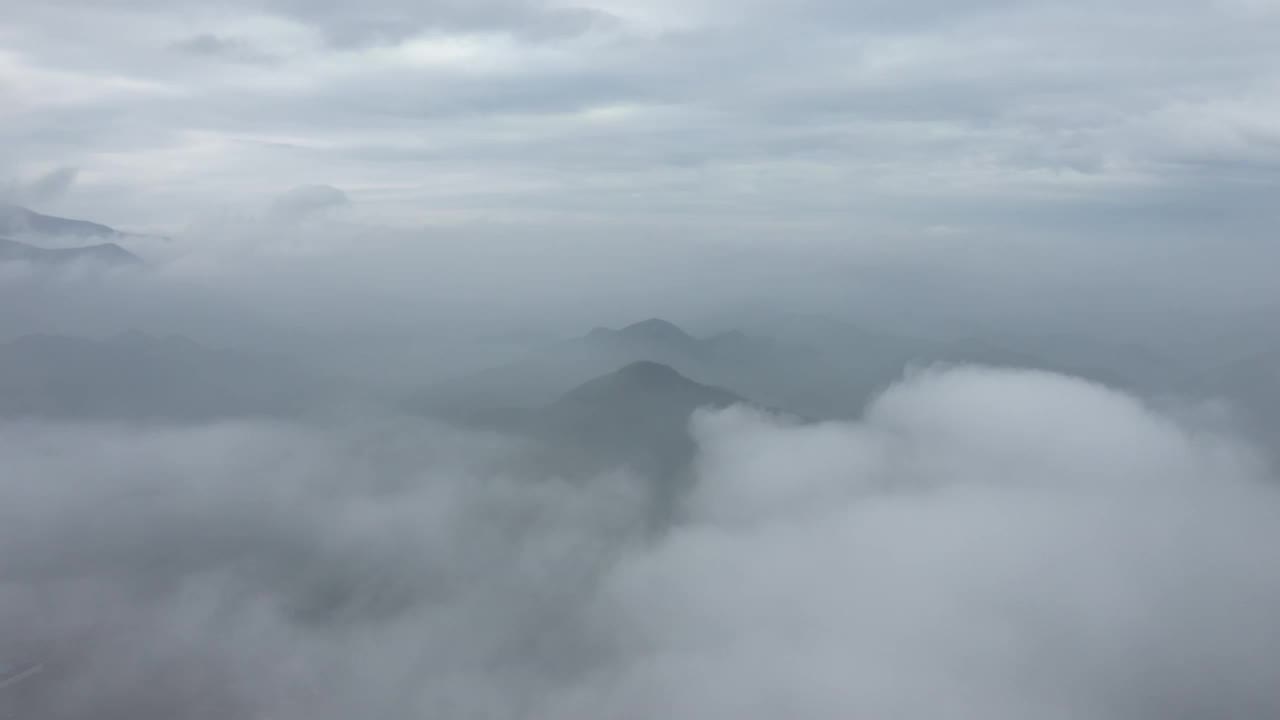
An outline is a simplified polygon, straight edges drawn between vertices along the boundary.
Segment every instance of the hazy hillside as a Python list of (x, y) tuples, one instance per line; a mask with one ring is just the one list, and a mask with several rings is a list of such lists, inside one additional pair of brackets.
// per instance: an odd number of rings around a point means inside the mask
[(0, 204), (0, 236), (18, 237), (35, 236), (83, 239), (112, 239), (124, 236), (120, 231), (106, 225), (83, 220), (63, 218), (39, 213), (20, 206), (9, 204)]
[(565, 392), (590, 379), (637, 361), (650, 361), (670, 365), (688, 374), (697, 374), (703, 361), (704, 344), (665, 320), (650, 319), (616, 330), (597, 328), (585, 336), (553, 344), (507, 363), (434, 385), (418, 395), (413, 402), (421, 408), (475, 408), (538, 407), (552, 402)]
[(592, 380), (570, 391), (538, 415), (538, 433), (573, 447), (580, 448), (609, 461), (633, 465), (637, 469), (665, 476), (689, 460), (694, 450), (688, 431), (689, 417), (699, 408), (718, 408), (748, 401), (731, 391), (695, 382), (668, 366), (648, 361), (640, 361), (628, 365), (613, 373)]
[(0, 237), (0, 262), (12, 261), (25, 262), (42, 266), (57, 266), (78, 263), (89, 263), (114, 266), (141, 265), (142, 259), (113, 242), (79, 247), (57, 248), (45, 248)]
[(669, 366), (641, 360), (581, 384), (549, 404), (538, 408), (488, 409), (448, 417), (473, 428), (487, 428), (528, 440), (530, 453), (520, 460), (520, 472), (565, 477), (579, 477), (620, 470), (632, 473), (654, 505), (654, 520), (667, 518), (677, 497), (688, 484), (687, 474), (695, 449), (688, 425), (695, 410), (754, 403), (726, 389), (694, 382)]

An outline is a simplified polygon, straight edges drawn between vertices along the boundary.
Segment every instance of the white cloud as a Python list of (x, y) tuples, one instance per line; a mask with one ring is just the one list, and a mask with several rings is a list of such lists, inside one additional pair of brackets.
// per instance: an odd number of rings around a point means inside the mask
[(631, 652), (584, 683), (558, 717), (806, 718), (1153, 718), (1215, 714), (1262, 717), (1278, 712), (1273, 692), (1280, 628), (1271, 609), (1280, 598), (1280, 575), (1268, 551), (1280, 538), (1280, 497), (1245, 450), (1223, 436), (1185, 429), (1127, 397), (1100, 387), (1051, 375), (962, 368), (926, 372), (887, 392), (860, 423), (796, 427), (744, 409), (703, 416), (697, 426), (705, 454), (687, 525), (615, 571), (606, 604), (614, 614), (617, 645)]

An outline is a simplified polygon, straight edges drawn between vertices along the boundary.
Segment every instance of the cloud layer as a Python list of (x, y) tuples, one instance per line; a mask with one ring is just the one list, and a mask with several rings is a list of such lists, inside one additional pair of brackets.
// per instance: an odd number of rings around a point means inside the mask
[(10, 667), (42, 666), (42, 672), (0, 691), (19, 711), (51, 718), (188, 716), (594, 718), (892, 717), (1065, 718), (1269, 717), (1279, 712), (1273, 690), (1280, 661), (1280, 575), (1269, 555), (1280, 539), (1280, 495), (1250, 451), (1212, 427), (1188, 426), (1106, 388), (1047, 374), (959, 368), (924, 371), (886, 392), (858, 423), (799, 425), (739, 408), (697, 418), (698, 483), (677, 526), (654, 536), (644, 531), (638, 477), (531, 479), (512, 441), (397, 420), (326, 426), (231, 424), (201, 427), (9, 426), (5, 431), (0, 616)]

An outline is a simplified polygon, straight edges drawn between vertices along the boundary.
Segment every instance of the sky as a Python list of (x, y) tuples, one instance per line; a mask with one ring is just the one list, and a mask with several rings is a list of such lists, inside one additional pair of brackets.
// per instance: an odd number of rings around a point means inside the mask
[[(947, 327), (953, 313), (1026, 325), (1053, 319), (1077, 327), (1152, 325), (1165, 312), (1212, 327), (1227, 316), (1265, 316), (1280, 306), (1270, 270), (1280, 259), (1274, 236), (1280, 175), (1280, 3), (1273, 0), (883, 2), (728, 0), (545, 2), (540, 0), (186, 1), (0, 0), (0, 196), (40, 210), (178, 238), (180, 244), (138, 248), (149, 261), (186, 257), (182, 277), (242, 263), (224, 288), (277, 263), (328, 291), (350, 285), (389, 297), (360, 318), (369, 326), (399, 302), (421, 316), (446, 297), (481, 314), (572, 317), (559, 331), (671, 313), (681, 321), (715, 314), (689, 311), (700, 297), (706, 307), (889, 308), (879, 324), (916, 323), (921, 305), (940, 316), (921, 328)], [(270, 307), (282, 291), (274, 279), (253, 296), (254, 307)], [(608, 312), (584, 313), (580, 299), (608, 293)], [(364, 304), (364, 297), (342, 297), (330, 313)]]
[(56, 186), (42, 188), (48, 204), (130, 226), (180, 227), (193, 214), (251, 205), (299, 186), (333, 185), (371, 219), (409, 225), (463, 218), (578, 221), (666, 216), (686, 221), (818, 224), (847, 230), (948, 234), (1027, 227), (1030, 223), (1197, 222), (1231, 211), (1268, 217), (1280, 159), (1280, 55), (1274, 48), (1280, 4), (1267, 0), (1092, 2), (896, 2), (661, 0), (569, 3), (513, 0), (322, 2), (290, 0), (5, 2), (0, 59), (0, 132), (10, 182), (40, 184), (47, 174), (75, 167), (75, 193), (59, 199)]

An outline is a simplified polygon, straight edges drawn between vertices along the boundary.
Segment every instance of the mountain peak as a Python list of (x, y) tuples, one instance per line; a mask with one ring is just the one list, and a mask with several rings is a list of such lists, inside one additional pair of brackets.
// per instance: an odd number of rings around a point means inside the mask
[(702, 405), (726, 405), (740, 402), (741, 398), (722, 388), (704, 385), (685, 376), (670, 366), (650, 361), (637, 361), (629, 364), (616, 371), (589, 381), (568, 392), (562, 398), (560, 402), (596, 404), (629, 403), (644, 398), (680, 398), (689, 402), (690, 408)]
[(587, 382), (570, 391), (569, 395), (577, 394), (593, 394), (597, 392), (620, 390), (650, 392), (695, 385), (697, 384), (668, 365), (651, 361), (636, 361), (628, 364), (615, 371), (601, 376)]
[(691, 382), (676, 370), (667, 365), (651, 361), (638, 361), (627, 365), (613, 373), (613, 377), (620, 380), (651, 383)]
[(33, 235), (51, 237), (100, 238), (118, 238), (124, 234), (111, 227), (90, 221), (57, 217), (36, 212), (24, 207), (10, 204), (0, 204), (0, 233), (8, 235)]
[(671, 322), (657, 318), (651, 318), (627, 326), (618, 331), (618, 334), (627, 337), (642, 339), (666, 341), (687, 341), (693, 339), (686, 332)]

